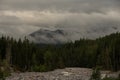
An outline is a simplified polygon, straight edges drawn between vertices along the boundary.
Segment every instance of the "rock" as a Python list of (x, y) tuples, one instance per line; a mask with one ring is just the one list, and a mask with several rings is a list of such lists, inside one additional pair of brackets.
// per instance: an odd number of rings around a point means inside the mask
[[(92, 73), (92, 70), (91, 69), (83, 68), (67, 68), (63, 69), (58, 69), (53, 71), (47, 72), (32, 72), (18, 73), (12, 73), (11, 76), (6, 78), (6, 80), (89, 80), (90, 77)], [(104, 71), (102, 71), (102, 75), (103, 74), (109, 74), (109, 76), (117, 76), (118, 73), (107, 73)], [(104, 77), (105, 75), (102, 76)]]

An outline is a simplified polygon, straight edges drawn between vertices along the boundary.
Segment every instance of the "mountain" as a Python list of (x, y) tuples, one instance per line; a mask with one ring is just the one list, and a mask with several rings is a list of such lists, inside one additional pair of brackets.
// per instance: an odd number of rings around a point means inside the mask
[(71, 40), (69, 38), (68, 36), (70, 35), (68, 34), (63, 30), (58, 29), (56, 30), (41, 29), (37, 31), (32, 33), (32, 34), (29, 35), (31, 40), (37, 43), (50, 44), (59, 44), (64, 43)]
[[(118, 32), (120, 31), (120, 27), (116, 25), (102, 25), (102, 24), (98, 26), (96, 25), (91, 28), (83, 28), (85, 27), (81, 28), (81, 27), (76, 28), (70, 27), (70, 24), (69, 27), (63, 26), (65, 25), (59, 25), (64, 27), (62, 28), (57, 28), (53, 29), (47, 28), (42, 28), (37, 31), (34, 32), (29, 35), (29, 40), (31, 40), (36, 43), (51, 44), (59, 44), (72, 41), (79, 40), (81, 38), (95, 39), (101, 37), (106, 36), (104, 35), (108, 35), (112, 33)], [(96, 26), (98, 27), (95, 27)]]

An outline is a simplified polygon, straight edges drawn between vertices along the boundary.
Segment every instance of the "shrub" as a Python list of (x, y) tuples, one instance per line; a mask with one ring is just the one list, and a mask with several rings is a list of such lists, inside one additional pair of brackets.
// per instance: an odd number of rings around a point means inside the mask
[(4, 72), (0, 71), (0, 80), (5, 80), (5, 76)]
[(90, 80), (101, 80), (101, 79), (100, 75), (101, 76), (100, 72), (100, 68), (96, 67), (95, 69), (94, 67)]
[(32, 71), (39, 72), (46, 72), (47, 70), (46, 66), (43, 65), (37, 66), (38, 65), (32, 67)]

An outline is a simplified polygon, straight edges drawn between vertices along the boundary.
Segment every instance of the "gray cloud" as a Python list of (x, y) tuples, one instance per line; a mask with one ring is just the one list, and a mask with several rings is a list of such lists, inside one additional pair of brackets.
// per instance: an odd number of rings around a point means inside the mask
[(0, 33), (3, 34), (8, 34), (16, 37), (20, 37), (31, 33), (37, 30), (38, 29), (42, 28), (59, 29), (63, 29), (72, 34), (71, 38), (76, 39), (80, 38), (81, 37), (90, 37), (94, 38), (94, 37), (103, 35), (118, 31), (120, 31), (120, 11), (119, 9), (120, 5), (120, 1), (118, 0), (1, 0), (0, 3)]
[(114, 9), (118, 9), (119, 11), (120, 4), (119, 6), (120, 2), (119, 4), (120, 1), (118, 0), (1, 0), (0, 4), (1, 6), (0, 8), (4, 10), (5, 9), (10, 10), (8, 9), (17, 10), (41, 10), (39, 11), (50, 10), (64, 11), (77, 12), (83, 12), (81, 11), (87, 12), (100, 11)]

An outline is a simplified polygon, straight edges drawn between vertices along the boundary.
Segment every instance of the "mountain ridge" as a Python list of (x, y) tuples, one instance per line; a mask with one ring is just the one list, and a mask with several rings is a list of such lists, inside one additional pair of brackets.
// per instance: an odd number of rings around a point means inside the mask
[(59, 44), (64, 43), (70, 40), (67, 38), (68, 34), (63, 30), (59, 29), (54, 30), (42, 29), (41, 29), (37, 31), (32, 33), (29, 35), (32, 39), (34, 41), (37, 43), (51, 44)]

